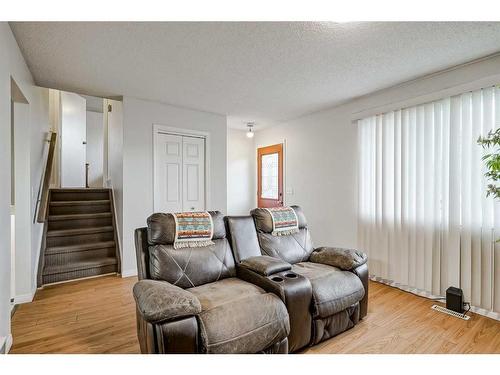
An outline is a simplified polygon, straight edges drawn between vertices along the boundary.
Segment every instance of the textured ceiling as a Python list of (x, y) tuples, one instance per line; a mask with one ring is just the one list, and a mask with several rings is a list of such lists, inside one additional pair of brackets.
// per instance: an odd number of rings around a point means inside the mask
[(496, 52), (500, 51), (500, 23), (344, 23), (222, 23), (218, 22), (202, 23), (46, 23), (11, 23), (12, 29), (38, 85), (100, 96), (129, 96), (157, 101), (190, 108), (228, 115), (234, 127), (246, 120), (266, 124), (294, 118), (359, 96)]

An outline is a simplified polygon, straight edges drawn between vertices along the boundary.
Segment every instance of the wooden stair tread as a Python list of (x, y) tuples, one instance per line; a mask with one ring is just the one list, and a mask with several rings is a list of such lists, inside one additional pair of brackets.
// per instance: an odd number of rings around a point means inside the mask
[(111, 200), (107, 199), (103, 199), (105, 200), (88, 200), (68, 201), (51, 201), (50, 204), (52, 206), (67, 206), (88, 205), (100, 205), (109, 204)]
[(112, 189), (106, 188), (53, 188), (55, 189), (50, 189), (51, 192), (57, 193), (61, 192), (62, 193), (71, 193), (75, 192), (80, 193), (91, 193), (108, 192)]
[(47, 255), (76, 252), (79, 251), (83, 251), (97, 249), (102, 249), (114, 247), (116, 245), (115, 241), (101, 241), (103, 242), (98, 242), (82, 244), (74, 245), (63, 246), (49, 247), (46, 248), (45, 253)]
[(79, 214), (72, 214), (50, 215), (49, 217), (49, 221), (58, 221), (71, 220), (88, 219), (99, 218), (103, 218), (112, 217), (111, 212), (103, 212), (105, 213), (101, 213)]
[(108, 266), (117, 264), (117, 261), (115, 257), (107, 257), (93, 260), (77, 261), (69, 263), (63, 265), (51, 266), (46, 266), (43, 272), (43, 276), (68, 272), (72, 272), (78, 270), (83, 270), (91, 268), (96, 268)]
[(113, 232), (113, 226), (102, 226), (100, 227), (78, 228), (74, 229), (70, 229), (52, 230), (47, 231), (47, 237), (59, 237), (79, 235), (86, 234), (100, 233), (107, 232)]

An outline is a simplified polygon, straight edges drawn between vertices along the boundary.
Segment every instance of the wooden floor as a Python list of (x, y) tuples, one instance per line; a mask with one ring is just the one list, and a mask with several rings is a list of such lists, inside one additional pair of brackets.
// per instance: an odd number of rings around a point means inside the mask
[[(139, 346), (136, 338), (135, 305), (131, 291), (135, 278), (121, 278), (113, 276), (98, 278), (46, 287), (37, 292), (34, 302), (19, 306), (13, 318), (12, 329), (14, 343), (10, 353), (139, 353)], [(500, 322), (473, 314), (471, 320), (465, 321), (433, 311), (429, 307), (435, 302), (372, 281), (370, 285), (369, 315), (353, 329), (304, 351), (306, 353), (500, 353)]]
[(38, 290), (32, 303), (20, 305), (14, 315), (12, 322), (13, 345), (9, 353), (140, 353), (136, 334), (135, 302), (132, 295), (132, 287), (136, 281), (136, 277), (122, 278), (115, 276), (105, 276), (87, 280), (47, 286), (42, 289)]

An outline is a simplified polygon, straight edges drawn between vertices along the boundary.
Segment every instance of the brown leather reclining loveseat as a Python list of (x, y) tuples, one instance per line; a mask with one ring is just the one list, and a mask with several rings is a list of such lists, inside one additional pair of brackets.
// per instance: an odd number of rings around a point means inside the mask
[(174, 249), (175, 222), (172, 214), (154, 214), (148, 218), (148, 227), (136, 229), (135, 234), (139, 282), (133, 288), (137, 309), (137, 327), (141, 353), (288, 353), (287, 338), (289, 331), (289, 320), (285, 305), (275, 294), (267, 292), (258, 286), (237, 277), (234, 259), (226, 234), (223, 217), (220, 212), (210, 212), (213, 224), (213, 245), (203, 247)]
[(251, 216), (229, 217), (224, 218), (219, 212), (210, 212), (214, 228), (213, 241), (215, 245), (205, 247), (174, 249), (175, 221), (171, 214), (153, 214), (148, 220), (148, 227), (135, 230), (139, 282), (134, 287), (137, 310), (137, 326), (141, 353), (282, 353), (293, 352), (336, 335), (350, 328), (366, 315), (368, 299), (368, 271), (365, 254), (356, 250), (323, 247), (314, 248), (304, 215), (299, 207), (293, 206), (298, 220), (299, 232), (283, 236), (272, 236), (272, 220), (267, 210), (254, 209)]
[(226, 217), (233, 251), (237, 263), (238, 277), (259, 286), (280, 296), (285, 303), (289, 314), (291, 330), (288, 339), (290, 353), (309, 345), (313, 345), (336, 335), (352, 327), (367, 314), (368, 294), (368, 269), (365, 254), (357, 250), (325, 247), (315, 248), (312, 242), (306, 219), (300, 207), (292, 206), (297, 216), (299, 231), (293, 234), (277, 236), (271, 234), (273, 228), (270, 214), (267, 210), (258, 208), (253, 210), (248, 217)]

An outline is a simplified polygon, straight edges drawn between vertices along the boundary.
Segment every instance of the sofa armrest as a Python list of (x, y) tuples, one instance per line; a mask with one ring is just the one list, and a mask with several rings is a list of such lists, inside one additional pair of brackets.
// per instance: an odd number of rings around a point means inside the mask
[(262, 276), (268, 276), (278, 272), (286, 271), (291, 270), (291, 265), (288, 263), (282, 260), (268, 256), (253, 256), (255, 257), (250, 257), (240, 262), (238, 266), (251, 270)]
[(361, 251), (353, 249), (326, 247), (321, 247), (314, 250), (310, 256), (310, 260), (311, 262), (324, 264), (350, 271), (366, 263), (367, 261), (367, 255)]
[(368, 310), (369, 278), (369, 273), (368, 266), (365, 262), (365, 264), (359, 266), (351, 270), (351, 271), (359, 277), (363, 285), (365, 292), (363, 299), (359, 302), (360, 304), (360, 319), (363, 319), (367, 314)]
[(194, 315), (201, 313), (201, 304), (195, 295), (179, 287), (164, 281), (146, 280), (141, 280), (134, 285), (133, 292), (139, 314), (146, 322), (154, 324)]

